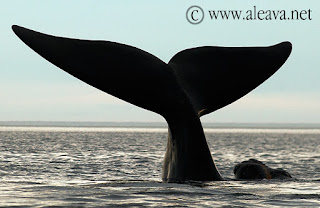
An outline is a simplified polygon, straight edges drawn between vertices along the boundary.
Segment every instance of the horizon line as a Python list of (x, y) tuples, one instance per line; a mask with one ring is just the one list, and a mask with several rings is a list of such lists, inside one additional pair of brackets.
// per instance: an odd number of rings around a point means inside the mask
[[(36, 126), (49, 127), (167, 127), (167, 123), (159, 121), (160, 122), (154, 121), (146, 122), (136, 121), (0, 121), (0, 126), (20, 126), (25, 127), (29, 126), (32, 127)], [(302, 123), (304, 122), (298, 123), (294, 122), (290, 123), (280, 122), (202, 122), (203, 128), (320, 128), (320, 123)]]

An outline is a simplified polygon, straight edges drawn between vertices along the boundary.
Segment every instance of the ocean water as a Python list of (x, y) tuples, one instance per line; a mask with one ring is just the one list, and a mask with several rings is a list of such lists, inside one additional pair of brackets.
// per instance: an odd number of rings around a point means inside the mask
[[(320, 129), (275, 128), (271, 129), (243, 128), (206, 128), (205, 132), (210, 149), (217, 166), (226, 181), (201, 183), (196, 181), (183, 184), (165, 183), (161, 181), (162, 162), (165, 151), (167, 135), (167, 129), (163, 127), (150, 127), (146, 128), (138, 127), (74, 127), (1, 126), (0, 134), (0, 207), (156, 207), (320, 207)], [(288, 180), (274, 180), (240, 181), (234, 180), (232, 169), (235, 164), (250, 158), (255, 158), (264, 162), (272, 168), (282, 168), (290, 172), (294, 179)]]

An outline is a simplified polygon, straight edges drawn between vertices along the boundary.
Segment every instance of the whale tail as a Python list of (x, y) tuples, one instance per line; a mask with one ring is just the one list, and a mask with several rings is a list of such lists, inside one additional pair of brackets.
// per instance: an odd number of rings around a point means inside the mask
[[(199, 115), (207, 114), (225, 106), (240, 98), (255, 88), (267, 79), (281, 67), (289, 56), (291, 51), (291, 43), (285, 42), (269, 47), (201, 47), (184, 50), (176, 54), (167, 64), (151, 54), (135, 47), (108, 41), (91, 41), (57, 37), (41, 33), (14, 25), (13, 30), (18, 37), (31, 48), (45, 59), (72, 75), (94, 87), (140, 107), (150, 110), (163, 115), (176, 111), (182, 104), (191, 100), (192, 104)], [(189, 96), (186, 100), (185, 93)]]
[(169, 125), (169, 135), (166, 156), (165, 154), (163, 180), (221, 180), (222, 178), (215, 166), (208, 147), (205, 138), (199, 117), (214, 111), (237, 100), (255, 88), (267, 79), (281, 67), (287, 59), (291, 52), (291, 45), (288, 41), (269, 47), (201, 47), (184, 50), (175, 55), (167, 64), (151, 54), (135, 47), (108, 41), (91, 41), (57, 37), (41, 33), (17, 26), (12, 26), (13, 31), (20, 39), (41, 56), (63, 70), (92, 86), (135, 105), (160, 114), (166, 119)]

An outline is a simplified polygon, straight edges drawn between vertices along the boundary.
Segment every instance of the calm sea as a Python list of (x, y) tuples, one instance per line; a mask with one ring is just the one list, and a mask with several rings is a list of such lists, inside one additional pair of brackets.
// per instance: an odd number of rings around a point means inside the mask
[[(29, 125), (20, 123), (16, 126), (2, 123), (0, 130), (0, 207), (163, 207), (320, 207), (320, 128), (300, 126), (276, 126), (264, 128), (261, 126), (253, 128), (232, 126), (227, 128), (223, 126), (205, 128), (206, 137), (214, 159), (219, 170), (227, 180), (218, 182), (179, 184), (165, 183), (161, 181), (162, 162), (165, 151), (167, 135), (167, 129), (164, 125), (142, 127), (138, 125), (124, 125), (118, 128), (116, 124), (108, 127), (97, 124), (91, 124), (86, 127), (67, 124), (52, 125), (48, 124), (40, 126), (36, 123)], [(251, 181), (236, 181), (233, 176), (232, 169), (235, 164), (250, 158), (255, 158), (264, 162), (272, 168), (285, 168), (295, 179), (281, 181), (273, 180)]]

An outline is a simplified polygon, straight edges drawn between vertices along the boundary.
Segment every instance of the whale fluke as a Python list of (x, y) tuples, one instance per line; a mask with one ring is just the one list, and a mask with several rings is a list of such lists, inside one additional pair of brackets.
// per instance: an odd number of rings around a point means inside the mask
[(174, 110), (174, 104), (179, 105), (179, 101), (183, 102), (183, 96), (172, 70), (168, 65), (156, 57), (140, 49), (122, 44), (106, 41), (97, 41), (81, 40), (58, 37), (44, 34), (21, 27), (17, 26), (12, 26), (13, 30), (18, 37), (26, 44), (41, 56), (47, 60), (65, 71), (90, 85), (119, 98), (143, 108), (159, 113), (163, 115), (168, 111)]
[(262, 83), (278, 70), (284, 63), (290, 55), (292, 46), (290, 42), (285, 42), (269, 47), (213, 47), (208, 46), (195, 48), (184, 50), (175, 55), (168, 63), (174, 69), (181, 84), (188, 95), (200, 116), (210, 113), (231, 103), (240, 98), (255, 88)]
[(216, 167), (207, 144), (200, 120), (200, 116), (210, 113), (231, 103), (240, 98), (255, 88), (267, 79), (283, 65), (291, 53), (291, 43), (285, 42), (269, 47), (221, 47), (209, 46), (187, 49), (176, 54), (167, 64), (151, 54), (135, 47), (108, 41), (96, 41), (75, 39), (52, 36), (14, 25), (12, 28), (16, 35), (26, 44), (45, 59), (72, 75), (92, 86), (135, 105), (157, 113), (163, 116), (168, 123), (169, 129), (168, 143), (163, 166), (162, 178), (166, 181), (180, 181), (191, 180), (206, 181), (223, 179)]

